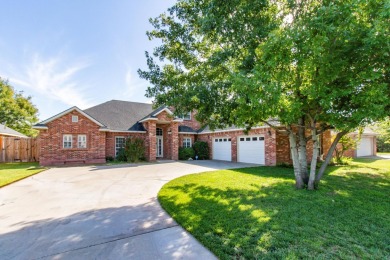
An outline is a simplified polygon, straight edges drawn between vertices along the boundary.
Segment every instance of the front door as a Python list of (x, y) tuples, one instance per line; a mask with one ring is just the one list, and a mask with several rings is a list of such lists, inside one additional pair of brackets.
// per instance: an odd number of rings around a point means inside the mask
[(156, 157), (163, 157), (163, 133), (161, 128), (157, 128), (156, 131)]

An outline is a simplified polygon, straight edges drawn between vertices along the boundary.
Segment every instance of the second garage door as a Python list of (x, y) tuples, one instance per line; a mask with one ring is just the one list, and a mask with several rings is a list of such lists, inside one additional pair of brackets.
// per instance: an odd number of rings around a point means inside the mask
[(213, 160), (219, 160), (230, 161), (232, 160), (231, 153), (231, 139), (229, 138), (215, 138), (213, 141)]
[(238, 161), (241, 162), (250, 163), (261, 164), (265, 164), (265, 154), (264, 137), (262, 136), (243, 136), (238, 138)]
[(357, 152), (357, 157), (366, 156), (372, 156), (373, 154), (373, 138), (371, 137), (362, 137), (359, 144), (358, 143)]

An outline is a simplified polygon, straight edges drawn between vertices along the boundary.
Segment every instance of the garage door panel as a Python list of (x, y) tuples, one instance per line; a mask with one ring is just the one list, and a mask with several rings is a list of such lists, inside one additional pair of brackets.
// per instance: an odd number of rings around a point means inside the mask
[(215, 138), (213, 141), (213, 160), (219, 160), (230, 161), (232, 160), (231, 153), (231, 139), (229, 138)]
[(261, 164), (265, 164), (265, 152), (264, 137), (260, 136), (244, 136), (246, 137), (242, 137), (238, 138), (238, 161), (241, 162), (250, 163)]
[(373, 154), (373, 138), (369, 137), (362, 137), (359, 143), (358, 144), (357, 151), (357, 155), (358, 157), (365, 156), (372, 156)]

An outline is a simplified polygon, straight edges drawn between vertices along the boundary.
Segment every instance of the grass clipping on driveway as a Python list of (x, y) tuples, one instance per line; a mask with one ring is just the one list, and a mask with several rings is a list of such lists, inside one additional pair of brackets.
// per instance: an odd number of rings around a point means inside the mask
[(376, 160), (362, 159), (344, 167), (329, 167), (327, 176), (323, 180), (318, 191), (295, 190), (292, 169), (276, 167), (261, 167), (233, 170), (226, 170), (189, 175), (174, 180), (166, 184), (159, 193), (159, 200), (164, 209), (179, 223), (217, 256), (223, 259), (239, 258), (252, 259), (283, 258), (294, 259), (305, 258), (328, 259), (332, 258), (351, 259), (357, 258), (390, 259), (390, 160)]
[(19, 180), (38, 173), (46, 169), (44, 168), (40, 168), (38, 164), (39, 163), (0, 163), (0, 187), (2, 187), (9, 184)]

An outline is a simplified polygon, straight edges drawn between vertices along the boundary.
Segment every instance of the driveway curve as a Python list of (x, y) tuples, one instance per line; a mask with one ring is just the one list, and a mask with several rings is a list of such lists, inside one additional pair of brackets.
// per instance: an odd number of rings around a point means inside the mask
[(53, 168), (41, 173), (0, 189), (0, 259), (215, 259), (214, 255), (205, 248), (183, 229), (162, 209), (157, 200), (157, 193), (164, 184), (173, 179), (188, 174), (221, 169), (251, 167), (255, 165), (238, 163), (211, 161), (193, 161), (189, 162), (164, 162), (152, 164), (141, 164), (110, 166), (98, 166), (59, 168)]

